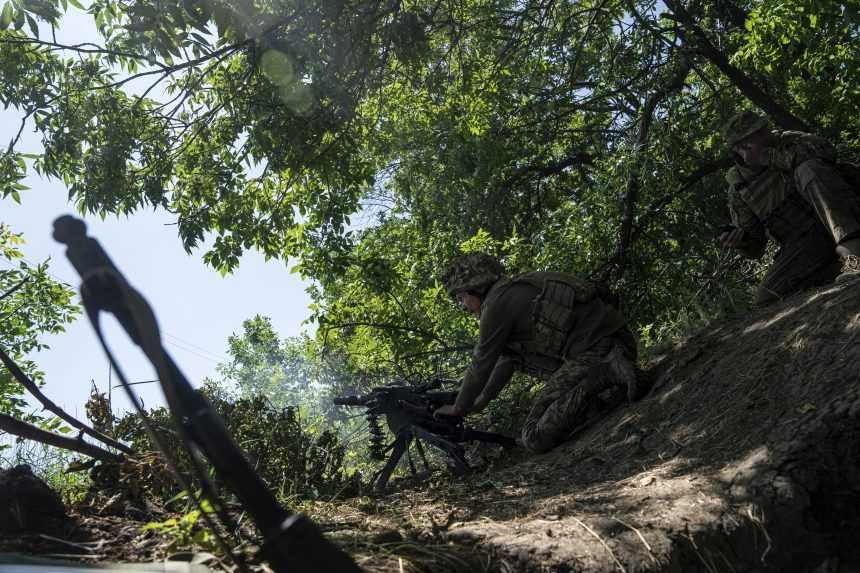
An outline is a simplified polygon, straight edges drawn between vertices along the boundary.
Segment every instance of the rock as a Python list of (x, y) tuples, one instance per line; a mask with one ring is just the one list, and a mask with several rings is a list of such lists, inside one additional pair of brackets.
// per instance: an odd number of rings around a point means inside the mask
[(395, 543), (403, 541), (403, 537), (397, 530), (391, 529), (387, 529), (381, 531), (377, 533), (372, 537), (371, 541), (376, 544)]
[(20, 465), (7, 470), (0, 470), (0, 532), (5, 533), (32, 532), (44, 532), (53, 531), (66, 516), (65, 509), (59, 495), (42, 480), (34, 475), (28, 465)]

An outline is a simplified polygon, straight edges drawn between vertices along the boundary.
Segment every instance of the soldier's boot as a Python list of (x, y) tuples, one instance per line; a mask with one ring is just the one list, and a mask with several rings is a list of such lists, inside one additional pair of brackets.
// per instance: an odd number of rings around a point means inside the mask
[(626, 388), (628, 401), (632, 402), (640, 399), (647, 391), (641, 388), (637, 377), (634, 363), (628, 357), (624, 349), (617, 344), (606, 356), (603, 361), (605, 362), (608, 368), (607, 374), (611, 383)]
[(841, 282), (860, 277), (860, 258), (856, 255), (850, 254), (842, 257), (842, 266), (839, 274), (834, 281)]

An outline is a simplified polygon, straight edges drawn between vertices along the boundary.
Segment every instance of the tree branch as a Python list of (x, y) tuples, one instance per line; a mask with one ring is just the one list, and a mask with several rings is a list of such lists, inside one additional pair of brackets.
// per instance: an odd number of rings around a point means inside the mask
[(109, 446), (128, 454), (134, 453), (132, 449), (126, 445), (86, 425), (67, 413), (43, 394), (38, 387), (5, 352), (1, 347), (0, 349), (0, 360), (18, 381), (48, 410), (80, 431)]
[(15, 285), (0, 296), (0, 301), (12, 295), (13, 294), (27, 283), (31, 277), (27, 276), (22, 280)]
[(619, 279), (625, 269), (631, 242), (635, 208), (641, 184), (639, 160), (639, 152), (646, 144), (648, 140), (655, 110), (662, 101), (672, 93), (681, 89), (690, 70), (690, 63), (684, 58), (669, 77), (666, 82), (647, 98), (642, 107), (633, 159), (635, 163), (631, 169), (626, 188), (624, 211), (621, 222), (619, 245), (616, 257)]
[[(67, 50), (74, 51), (78, 53), (95, 54), (101, 54), (119, 57), (125, 57), (140, 60), (144, 60), (151, 64), (151, 58), (144, 55), (127, 52), (116, 51), (101, 47), (93, 43), (84, 43), (72, 45), (68, 45), (31, 38), (5, 38), (0, 40), (0, 44), (27, 45), (37, 45), (51, 48), (54, 50)], [(168, 65), (159, 62), (153, 64), (163, 69)]]
[[(810, 126), (776, 101), (757, 85), (755, 81), (741, 70), (730, 63), (726, 54), (716, 47), (710, 40), (706, 34), (695, 22), (691, 15), (679, 0), (666, 0), (666, 4), (672, 11), (676, 20), (680, 25), (677, 29), (678, 34), (684, 42), (696, 48), (698, 52), (728, 77), (731, 82), (753, 103), (770, 116), (776, 124), (784, 129), (809, 132), (814, 131)], [(688, 37), (692, 35), (692, 43)]]
[[(630, 240), (632, 244), (638, 240), (647, 224), (667, 205), (674, 199), (686, 192), (704, 178), (720, 169), (729, 168), (733, 162), (731, 156), (725, 155), (713, 160), (706, 162), (685, 178), (681, 186), (672, 190), (648, 208), (633, 227)], [(588, 278), (603, 283), (619, 263), (619, 254), (617, 250), (614, 255), (592, 272)]]
[(88, 443), (79, 438), (71, 438), (44, 430), (34, 425), (18, 420), (11, 416), (0, 413), (0, 430), (22, 438), (36, 441), (48, 445), (80, 453), (102, 461), (110, 462), (118, 460), (119, 456), (97, 446)]
[(578, 152), (572, 155), (554, 162), (532, 164), (521, 167), (517, 169), (505, 180), (501, 184), (502, 187), (510, 187), (521, 180), (530, 175), (535, 174), (541, 177), (547, 177), (561, 173), (566, 168), (576, 165), (588, 165), (593, 163), (593, 159), (591, 155), (585, 152)]
[(379, 323), (371, 322), (358, 321), (336, 324), (325, 324), (325, 330), (340, 329), (358, 326), (365, 326), (384, 330), (386, 329), (398, 331), (409, 332), (440, 343), (444, 348), (448, 348), (448, 345), (434, 333), (411, 327), (387, 323)]

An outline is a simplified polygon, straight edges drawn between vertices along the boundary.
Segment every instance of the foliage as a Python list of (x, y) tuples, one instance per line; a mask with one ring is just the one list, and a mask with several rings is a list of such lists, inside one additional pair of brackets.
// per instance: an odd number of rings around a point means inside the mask
[[(49, 273), (47, 261), (36, 265), (27, 263), (21, 250), (24, 241), (21, 235), (13, 232), (9, 227), (0, 222), (0, 297), (0, 346), (37, 382), (42, 382), (42, 375), (33, 362), (21, 359), (28, 353), (47, 348), (40, 339), (42, 335), (63, 332), (64, 326), (75, 318), (79, 308), (72, 302), (74, 294), (70, 287), (53, 279)], [(37, 416), (25, 414), (23, 410), (26, 403), (23, 397), (23, 389), (6, 368), (0, 368), (0, 412), (13, 415), (32, 422), (38, 420)]]
[(222, 384), (235, 384), (242, 396), (264, 395), (277, 406), (309, 404), (316, 376), (314, 365), (304, 352), (307, 340), (300, 337), (280, 340), (268, 317), (258, 315), (243, 322), (243, 331), (240, 335), (234, 334), (228, 338), (228, 353), (232, 359), (230, 363), (218, 365), (218, 372), (222, 378)]
[(334, 432), (345, 451), (342, 466), (357, 473), (369, 471), (369, 460), (365, 449), (367, 429), (362, 420), (352, 418), (349, 411), (333, 406), (332, 397), (339, 394), (358, 392), (365, 387), (366, 377), (352, 370), (348, 360), (343, 359), (344, 352), (321, 352), (318, 343), (306, 336), (281, 339), (274, 330), (269, 318), (259, 315), (243, 322), (242, 334), (234, 334), (228, 338), (228, 353), (232, 360), (216, 367), (221, 377), (217, 383), (210, 382), (209, 391), (220, 402), (235, 400), (223, 388), (235, 388), (239, 397), (258, 400), (262, 397), (275, 408), (293, 408), (307, 433), (316, 436)]
[[(150, 522), (144, 525), (143, 530), (167, 538), (167, 550), (172, 551), (177, 551), (193, 547), (196, 550), (218, 552), (219, 548), (213, 534), (207, 529), (199, 524), (201, 509), (191, 509), (175, 517), (171, 517), (163, 521)], [(206, 503), (203, 510), (212, 511)]]
[[(235, 397), (213, 385), (209, 385), (203, 390), (218, 414), (224, 419), (226, 428), (254, 466), (259, 474), (281, 498), (294, 497), (302, 498), (335, 493), (350, 485), (343, 466), (345, 452), (336, 435), (328, 431), (317, 432), (307, 427), (293, 406), (277, 407), (261, 396)], [(156, 454), (149, 461), (131, 460), (122, 468), (97, 467), (100, 483), (120, 485), (136, 496), (159, 498), (164, 502), (177, 494), (177, 487)], [(146, 456), (157, 449), (137, 415), (127, 414), (112, 423), (111, 434), (131, 445), (137, 453), (135, 457)], [(188, 475), (190, 470), (189, 461), (174, 431), (172, 421), (165, 407), (148, 411), (148, 416), (157, 435), (167, 449), (177, 455), (180, 471)], [(100, 402), (103, 397), (96, 395), (91, 401)], [(88, 407), (88, 412), (98, 410), (97, 405)]]
[(212, 238), (205, 260), (225, 273), (234, 268), (243, 249), (257, 248), (272, 258), (293, 258), (296, 270), (312, 281), (314, 339), (279, 340), (265, 319), (253, 318), (230, 343), (234, 361), (220, 373), (245, 395), (263, 391), (280, 405), (319, 403), (320, 391), (361, 390), (383, 382), (455, 375), (466, 363), (477, 325), (448, 301), (436, 278), (452, 254), (480, 248), (498, 253), (511, 271), (565, 270), (607, 283), (621, 295), (623, 309), (650, 345), (670, 337), (683, 316), (709, 316), (748, 305), (748, 290), (762, 270), (715, 246), (716, 228), (727, 220), (722, 173), (727, 157), (718, 129), (734, 111), (759, 106), (783, 126), (805, 124), (833, 140), (847, 156), (856, 156), (859, 145), (858, 3), (833, 0), (725, 0), (718, 2), (475, 0), (449, 4), (428, 0), (263, 1), (191, 0), (164, 5), (154, 0), (96, 0), (87, 7), (104, 41), (98, 46), (65, 46), (36, 36), (39, 22), (55, 24), (67, 5), (59, 0), (6, 4), (0, 32), (0, 102), (17, 107), (42, 138), (43, 153), (23, 156), (14, 139), (1, 159), (0, 193), (19, 198), (26, 169), (63, 179), (82, 211), (129, 213), (150, 206), (175, 212), (179, 235), (189, 251)]

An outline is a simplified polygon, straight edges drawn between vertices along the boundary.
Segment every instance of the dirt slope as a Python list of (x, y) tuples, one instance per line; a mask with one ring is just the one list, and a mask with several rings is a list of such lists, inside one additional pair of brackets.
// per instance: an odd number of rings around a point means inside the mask
[[(759, 572), (860, 573), (860, 280), (801, 295), (750, 315), (717, 323), (656, 360), (649, 370), (657, 383), (648, 398), (614, 413), (572, 441), (545, 455), (530, 457), (520, 452), (504, 458), (500, 466), (459, 479), (444, 476), (379, 497), (315, 504), (304, 508), (370, 572), (424, 571), (441, 572), (491, 571), (518, 572)], [(167, 555), (165, 541), (140, 530), (143, 523), (100, 516), (76, 516), (69, 531), (46, 535), (0, 537), (0, 549), (45, 554), (73, 554), (86, 561), (157, 560)]]
[[(719, 322), (659, 359), (651, 368), (657, 384), (645, 400), (613, 414), (572, 442), (544, 455), (509, 462), (506, 468), (476, 474), (465, 480), (445, 479), (434, 488), (408, 488), (372, 502), (354, 503), (354, 515), (340, 526), (340, 537), (355, 539), (355, 528), (407, 539), (448, 543), (451, 550), (469, 548), (468, 569), (516, 571), (644, 571), (725, 572), (759, 571), (860, 572), (860, 319), (860, 281), (801, 295), (753, 314)], [(438, 570), (456, 569), (440, 562)], [(336, 512), (343, 520), (345, 507)]]

